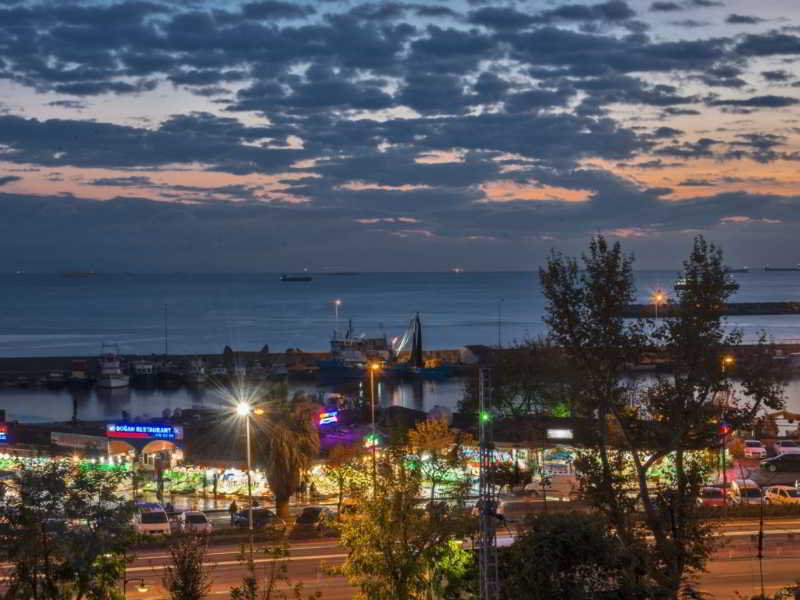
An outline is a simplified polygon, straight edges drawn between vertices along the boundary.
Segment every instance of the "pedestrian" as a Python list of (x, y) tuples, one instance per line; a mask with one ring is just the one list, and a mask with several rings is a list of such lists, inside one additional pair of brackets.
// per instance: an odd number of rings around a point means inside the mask
[(304, 479), (300, 481), (299, 491), (299, 495), (301, 500), (305, 499), (307, 491), (307, 485), (305, 479)]
[(309, 492), (310, 496), (312, 499), (316, 497), (317, 493), (316, 487), (314, 482), (312, 481), (310, 485)]
[(232, 525), (234, 523), (235, 516), (238, 512), (238, 507), (235, 500), (233, 500), (229, 506), (230, 520)]

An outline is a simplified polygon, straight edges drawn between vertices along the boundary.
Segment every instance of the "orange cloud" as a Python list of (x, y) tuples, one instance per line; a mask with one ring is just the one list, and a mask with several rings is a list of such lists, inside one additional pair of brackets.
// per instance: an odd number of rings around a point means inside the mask
[(505, 180), (501, 180), (483, 184), (481, 188), (489, 202), (534, 201), (586, 202), (594, 192), (582, 189), (571, 189), (538, 184), (524, 185)]

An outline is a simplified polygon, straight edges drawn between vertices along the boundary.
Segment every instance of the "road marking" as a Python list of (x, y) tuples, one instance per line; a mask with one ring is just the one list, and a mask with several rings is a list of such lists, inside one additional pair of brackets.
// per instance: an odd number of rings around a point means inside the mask
[[(339, 554), (332, 554), (296, 557), (297, 556), (291, 556), (283, 558), (270, 558), (254, 559), (253, 563), (259, 564), (280, 561), (289, 561), (293, 562), (297, 561), (331, 559), (348, 557), (348, 553), (341, 553)], [(168, 565), (156, 565), (150, 566), (131, 567), (125, 570), (127, 573), (148, 571), (158, 571), (166, 569)], [(229, 566), (238, 565), (240, 566), (246, 563), (235, 559), (234, 561), (226, 561), (210, 562), (209, 567)]]

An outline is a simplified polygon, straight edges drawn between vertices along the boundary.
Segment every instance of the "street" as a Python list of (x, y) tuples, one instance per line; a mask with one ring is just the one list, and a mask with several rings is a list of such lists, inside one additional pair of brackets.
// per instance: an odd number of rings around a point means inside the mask
[[(729, 540), (709, 565), (709, 571), (699, 578), (700, 589), (721, 600), (733, 599), (737, 591), (746, 597), (760, 592), (759, 566), (753, 536), (757, 535), (757, 523), (750, 521), (731, 522), (720, 529), (720, 535)], [(323, 574), (324, 568), (341, 564), (347, 553), (335, 538), (291, 543), (289, 574), (293, 581), (302, 581), (306, 592), (322, 591), (326, 600), (342, 600), (352, 598), (356, 591), (342, 578)], [(782, 587), (793, 584), (800, 575), (800, 541), (800, 520), (788, 519), (765, 524), (764, 591), (771, 594)], [(128, 599), (161, 600), (166, 597), (161, 581), (168, 556), (164, 551), (141, 552), (135, 563), (128, 570)], [(213, 564), (213, 585), (208, 597), (225, 597), (233, 586), (240, 584), (245, 569), (238, 559), (241, 547), (235, 544), (210, 546), (207, 559)], [(271, 560), (255, 555), (258, 569), (268, 567)], [(135, 591), (139, 578), (143, 578), (149, 589), (146, 593)], [(500, 536), (498, 543), (502, 545), (510, 542), (507, 536)]]

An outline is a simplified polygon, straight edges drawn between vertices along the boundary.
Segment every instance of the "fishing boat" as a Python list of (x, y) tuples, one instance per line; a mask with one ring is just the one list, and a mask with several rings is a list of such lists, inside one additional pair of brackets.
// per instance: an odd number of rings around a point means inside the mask
[(70, 386), (79, 387), (89, 386), (92, 382), (92, 381), (89, 375), (88, 361), (81, 359), (72, 360), (71, 367), (67, 381)]
[[(98, 361), (99, 373), (96, 385), (100, 388), (120, 388), (127, 387), (130, 382), (129, 375), (123, 370), (122, 363), (117, 345), (103, 344), (101, 355)], [(111, 350), (106, 350), (107, 346)]]
[(157, 379), (156, 365), (152, 361), (146, 360), (138, 360), (132, 363), (131, 374), (131, 382), (134, 386), (141, 387), (150, 387), (155, 386)]
[(282, 274), (280, 277), (280, 281), (285, 282), (308, 282), (312, 281), (312, 277), (307, 275), (292, 275)]
[(397, 360), (384, 366), (384, 375), (391, 377), (419, 377), (429, 379), (445, 379), (449, 374), (448, 366), (439, 359), (432, 359), (424, 360), (423, 349), (422, 325), (419, 313), (416, 313), (411, 319), (404, 335), (392, 349), (395, 356), (399, 356), (410, 349), (408, 361)]
[(352, 327), (352, 321), (350, 320), (344, 336), (340, 337), (337, 331), (334, 331), (330, 343), (331, 359), (317, 362), (320, 376), (324, 378), (364, 378), (367, 372), (367, 367), (370, 360), (386, 361), (393, 358), (391, 350), (385, 336), (376, 338), (368, 338), (364, 336), (354, 337)]
[(800, 272), (800, 262), (796, 266), (792, 267), (775, 267), (765, 266), (763, 271), (770, 272)]
[(202, 358), (197, 357), (190, 360), (185, 370), (184, 377), (186, 384), (192, 386), (202, 386), (207, 382), (208, 376), (206, 372), (205, 364)]

